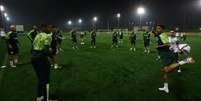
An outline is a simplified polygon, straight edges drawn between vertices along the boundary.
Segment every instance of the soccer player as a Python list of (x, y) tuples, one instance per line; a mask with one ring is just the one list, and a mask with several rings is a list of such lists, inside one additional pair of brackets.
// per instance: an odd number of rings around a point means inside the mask
[(130, 51), (136, 51), (135, 45), (136, 43), (136, 33), (133, 31), (130, 36), (129, 38), (131, 45)]
[[(177, 48), (178, 46), (177, 45), (179, 44), (179, 40), (177, 36), (176, 38), (176, 33), (174, 31), (170, 31), (169, 36), (170, 50), (172, 50), (174, 54), (175, 60), (174, 62), (178, 62), (179, 60), (179, 55), (178, 52), (179, 54), (179, 49)], [(179, 66), (178, 70), (179, 74), (181, 72), (181, 68)]]
[(118, 48), (118, 35), (116, 31), (114, 33), (113, 31), (112, 38), (112, 48), (115, 48), (113, 47)]
[(9, 59), (10, 67), (14, 67), (15, 68), (18, 63), (18, 56), (19, 50), (18, 46), (19, 42), (17, 38), (16, 26), (15, 25), (11, 25), (10, 27), (10, 31), (7, 33), (5, 38), (7, 43), (8, 51)]
[(119, 33), (119, 43), (123, 43), (123, 38), (124, 34), (121, 30)]
[(81, 43), (80, 43), (83, 48), (84, 43), (85, 45), (84, 38), (85, 34), (86, 33), (82, 32), (81, 31), (80, 36)]
[(95, 30), (91, 32), (91, 48), (96, 48), (96, 31)]
[(180, 61), (176, 63), (174, 63), (174, 57), (173, 52), (169, 49), (170, 45), (169, 44), (168, 36), (165, 32), (164, 34), (164, 26), (162, 25), (157, 25), (155, 36), (158, 38), (158, 44), (157, 48), (159, 55), (160, 55), (163, 66), (161, 69), (161, 71), (163, 75), (164, 83), (164, 87), (158, 89), (161, 91), (165, 91), (163, 92), (169, 93), (168, 80), (168, 74), (177, 69), (179, 68), (177, 67), (185, 64), (190, 64), (194, 63), (193, 59), (190, 57), (189, 57), (185, 60)]
[(28, 34), (27, 32), (27, 36), (31, 42), (32, 43), (33, 43), (33, 39), (34, 40), (36, 36), (39, 31), (37, 26), (35, 24), (32, 28), (32, 29)]
[(59, 34), (60, 36), (60, 34), (57, 27), (56, 26), (52, 26), (52, 40), (51, 44), (52, 54), (51, 55), (52, 65), (54, 68), (55, 69), (61, 68), (60, 67), (57, 62), (57, 56), (59, 52), (60, 40), (61, 40)]
[(78, 49), (77, 44), (77, 33), (75, 29), (74, 28), (71, 32), (72, 47), (74, 49)]
[[(32, 28), (32, 30), (28, 33), (26, 34), (28, 38), (31, 42), (31, 45), (33, 42), (33, 41), (38, 33), (39, 33), (38, 27), (34, 25)], [(33, 47), (33, 46), (32, 46), (31, 51), (32, 53)]]
[[(185, 59), (182, 60), (185, 61), (189, 58), (192, 58), (190, 55), (191, 47), (187, 44), (181, 44), (180, 45), (179, 40), (176, 36), (176, 34), (173, 30), (172, 32), (171, 30), (169, 40), (170, 44), (170, 48), (169, 49), (173, 51), (175, 56), (175, 61), (178, 61), (179, 59), (179, 54), (180, 54), (184, 55)], [(179, 67), (178, 70), (179, 74), (181, 71), (181, 67)], [(193, 59), (191, 60), (195, 61)]]
[(63, 39), (64, 40), (65, 39), (62, 35), (62, 33), (60, 29), (58, 28), (57, 29), (58, 39), (57, 39), (58, 41), (58, 45), (59, 51), (64, 51), (61, 47)]
[(150, 43), (150, 33), (149, 32), (145, 30), (143, 33), (144, 47), (144, 53), (149, 54), (150, 52), (150, 47), (149, 49)]
[(49, 101), (49, 82), (50, 68), (51, 66), (49, 61), (48, 58), (51, 54), (51, 47), (50, 47), (52, 39), (51, 26), (49, 25), (44, 25), (46, 24), (42, 25), (41, 26), (41, 32), (37, 34), (33, 42), (33, 50), (31, 59), (32, 63), (33, 66), (39, 81), (38, 86), (38, 92), (37, 101)]

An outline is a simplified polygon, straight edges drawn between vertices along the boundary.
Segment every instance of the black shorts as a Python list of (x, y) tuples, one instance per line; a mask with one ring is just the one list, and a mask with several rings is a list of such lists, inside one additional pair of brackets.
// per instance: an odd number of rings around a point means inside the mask
[(18, 44), (10, 45), (13, 47), (11, 48), (10, 49), (8, 45), (8, 54), (11, 55), (15, 55), (19, 53), (19, 49), (17, 45)]
[(131, 41), (131, 45), (135, 45), (136, 43), (136, 41)]
[(52, 50), (51, 55), (56, 55), (57, 53), (57, 44), (52, 44), (51, 47)]
[(150, 45), (150, 41), (144, 41), (144, 47), (149, 47)]
[(175, 57), (173, 52), (171, 51), (166, 50), (168, 51), (163, 50), (165, 51), (159, 51), (159, 55), (161, 58), (161, 60), (163, 67), (168, 66), (174, 63)]

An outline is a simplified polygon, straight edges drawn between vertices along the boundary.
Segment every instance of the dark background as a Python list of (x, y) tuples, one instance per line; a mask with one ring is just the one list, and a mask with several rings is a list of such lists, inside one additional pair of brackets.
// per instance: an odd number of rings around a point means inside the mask
[(148, 21), (153, 21), (157, 23), (164, 24), (170, 26), (177, 26), (184, 25), (190, 27), (198, 26), (201, 25), (201, 20), (200, 22), (201, 14), (201, 2), (199, 5), (199, 0), (2, 0), (3, 4), (4, 4), (13, 23), (18, 24), (29, 25), (43, 23), (49, 23), (63, 27), (66, 27), (66, 22), (70, 19), (75, 22), (80, 18), (84, 19), (83, 20), (83, 26), (90, 26), (92, 22), (91, 19), (95, 16), (99, 16), (99, 26), (106, 27), (110, 22), (111, 26), (117, 26), (117, 19), (115, 19), (115, 14), (119, 12), (122, 16), (120, 21), (121, 27), (128, 27), (130, 23), (138, 24), (140, 18), (136, 14), (136, 8), (141, 5), (145, 7), (147, 12), (143, 19), (143, 24)]

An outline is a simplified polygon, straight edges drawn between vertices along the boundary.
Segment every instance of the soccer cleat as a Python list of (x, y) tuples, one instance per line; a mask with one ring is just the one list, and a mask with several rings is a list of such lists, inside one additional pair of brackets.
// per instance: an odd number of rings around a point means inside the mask
[(165, 87), (161, 88), (159, 88), (159, 91), (164, 91), (165, 93), (169, 93), (169, 89)]
[(18, 59), (15, 59), (14, 62), (16, 64), (18, 64)]
[(148, 50), (147, 53), (148, 55), (150, 52), (150, 50)]
[(6, 66), (1, 66), (2, 69), (8, 67)]
[(16, 68), (16, 65), (11, 65), (12, 68)]
[(44, 99), (44, 97), (42, 95), (41, 97), (37, 97), (36, 101), (43, 101)]
[(133, 50), (134, 51), (136, 51), (135, 47)]
[(131, 51), (134, 49), (130, 48), (130, 52)]
[(190, 58), (187, 58), (187, 62), (190, 64), (196, 63), (195, 62), (195, 61), (192, 57), (188, 57)]
[(54, 69), (61, 69), (61, 65), (60, 67), (58, 64), (55, 64), (54, 67)]

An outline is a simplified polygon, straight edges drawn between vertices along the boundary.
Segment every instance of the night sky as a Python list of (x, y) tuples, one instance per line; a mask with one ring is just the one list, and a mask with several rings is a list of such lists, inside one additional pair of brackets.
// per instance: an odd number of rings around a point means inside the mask
[(150, 20), (154, 20), (160, 23), (168, 25), (178, 25), (184, 23), (188, 25), (201, 25), (201, 20), (200, 22), (201, 14), (201, 3), (198, 7), (198, 0), (5, 0), (4, 3), (12, 21), (17, 24), (21, 24), (28, 25), (42, 23), (50, 23), (58, 25), (63, 25), (69, 19), (75, 20), (81, 18), (89, 23), (93, 16), (98, 16), (102, 22), (103, 21), (114, 20), (114, 14), (119, 12), (122, 14), (122, 18), (121, 23), (126, 23), (130, 21), (136, 21), (137, 18), (135, 12), (136, 8), (141, 5), (145, 7), (148, 13), (143, 17), (146, 21)]

